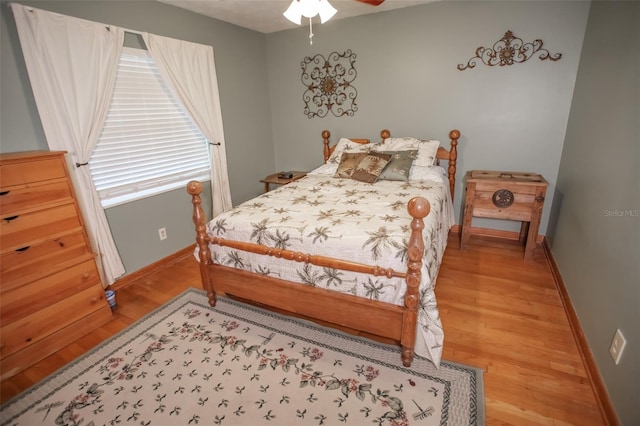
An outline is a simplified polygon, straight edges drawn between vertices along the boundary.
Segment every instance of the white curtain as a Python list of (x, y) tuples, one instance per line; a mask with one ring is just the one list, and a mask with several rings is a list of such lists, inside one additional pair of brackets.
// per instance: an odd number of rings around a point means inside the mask
[(95, 147), (109, 108), (124, 37), (123, 29), (41, 10), (12, 3), (20, 41), (36, 103), (50, 150), (67, 150), (73, 163), (85, 166), (70, 168), (91, 241), (100, 256), (100, 267), (104, 285), (112, 284), (125, 270), (113, 239), (87, 164)]
[(228, 176), (225, 144), (219, 95), (212, 47), (191, 42), (174, 39), (151, 34), (143, 34), (144, 40), (151, 55), (168, 85), (174, 94), (184, 107), (200, 130), (210, 142), (211, 173), (212, 207), (214, 216), (230, 209), (232, 205)]

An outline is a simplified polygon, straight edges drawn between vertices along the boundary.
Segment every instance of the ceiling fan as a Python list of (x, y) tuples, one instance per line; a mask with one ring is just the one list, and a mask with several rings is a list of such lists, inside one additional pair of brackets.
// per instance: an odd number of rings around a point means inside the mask
[[(329, 2), (328, 0), (292, 0), (289, 8), (282, 14), (288, 19), (296, 24), (300, 25), (302, 17), (311, 18), (314, 16), (319, 15), (322, 23), (328, 21), (337, 11)], [(386, 0), (354, 0), (359, 2), (374, 6), (378, 6)]]
[[(292, 0), (291, 4), (283, 14), (285, 18), (296, 24), (300, 25), (303, 17), (309, 18), (310, 30), (309, 39), (311, 45), (312, 43), (313, 34), (312, 27), (312, 18), (319, 14), (321, 23), (324, 23), (333, 17), (337, 10), (330, 4), (328, 0)], [(378, 6), (384, 2), (384, 0), (356, 0), (356, 1), (374, 6)]]

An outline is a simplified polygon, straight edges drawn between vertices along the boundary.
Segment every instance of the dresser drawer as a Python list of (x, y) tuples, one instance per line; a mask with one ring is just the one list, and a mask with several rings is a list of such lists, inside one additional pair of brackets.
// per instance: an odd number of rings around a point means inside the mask
[(0, 254), (0, 268), (2, 279), (0, 283), (0, 292), (4, 292), (57, 272), (61, 269), (80, 262), (84, 259), (94, 259), (93, 254), (87, 244), (83, 232), (79, 231), (31, 246), (24, 250), (11, 250)]
[(67, 180), (57, 181), (58, 182), (43, 183), (5, 188), (0, 193), (0, 211), (3, 218), (20, 213), (42, 209), (48, 205), (69, 202), (73, 200), (71, 189)]
[(106, 302), (103, 289), (97, 286), (93, 286), (48, 307), (20, 318), (10, 323), (3, 323), (0, 332), (0, 357), (4, 357), (21, 350), (35, 343), (58, 330), (106, 306)]
[(103, 307), (74, 323), (51, 334), (22, 350), (1, 358), (0, 364), (0, 380), (4, 380), (13, 376), (25, 369), (26, 366), (30, 366), (52, 354), (112, 320), (113, 316), (109, 306), (105, 303)]
[(66, 172), (64, 157), (60, 155), (57, 156), (41, 158), (28, 161), (4, 161), (0, 167), (0, 184), (3, 188), (11, 186), (38, 182), (67, 177)]
[(51, 236), (57, 235), (82, 227), (74, 203), (65, 205), (16, 216), (3, 216), (0, 222), (0, 248), (3, 253), (8, 250), (22, 249), (27, 250), (30, 245), (34, 245), (52, 238)]
[(6, 283), (3, 283), (3, 290), (0, 300), (0, 320), (2, 324), (10, 323), (21, 317), (31, 314), (47, 307), (90, 287), (101, 288), (100, 279), (94, 259), (91, 257), (83, 262), (61, 271), (20, 287), (4, 288)]

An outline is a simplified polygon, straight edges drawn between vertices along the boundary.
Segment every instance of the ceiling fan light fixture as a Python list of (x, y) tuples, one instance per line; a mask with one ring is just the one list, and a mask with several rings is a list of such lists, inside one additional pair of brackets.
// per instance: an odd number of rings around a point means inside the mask
[(301, 4), (299, 0), (292, 0), (291, 4), (283, 14), (288, 20), (298, 25), (301, 25), (302, 12), (302, 8)]
[(292, 0), (291, 4), (283, 14), (288, 20), (298, 25), (300, 25), (303, 16), (310, 19), (319, 14), (320, 16), (321, 23), (324, 23), (333, 17), (337, 11), (329, 2), (328, 0)]
[(301, 12), (304, 17), (308, 18), (312, 18), (318, 14), (320, 0), (298, 0), (301, 6)]
[(337, 10), (330, 4), (328, 0), (320, 0), (318, 8), (318, 14), (320, 15), (321, 23), (324, 23), (330, 19), (336, 14)]

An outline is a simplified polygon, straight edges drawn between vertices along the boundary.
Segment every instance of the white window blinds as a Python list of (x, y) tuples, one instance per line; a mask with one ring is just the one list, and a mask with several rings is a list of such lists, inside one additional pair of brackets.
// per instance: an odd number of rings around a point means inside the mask
[(103, 130), (89, 164), (96, 188), (104, 208), (109, 207), (181, 187), (191, 179), (208, 180), (210, 167), (208, 142), (169, 91), (147, 51), (124, 47), (120, 60), (113, 97)]

